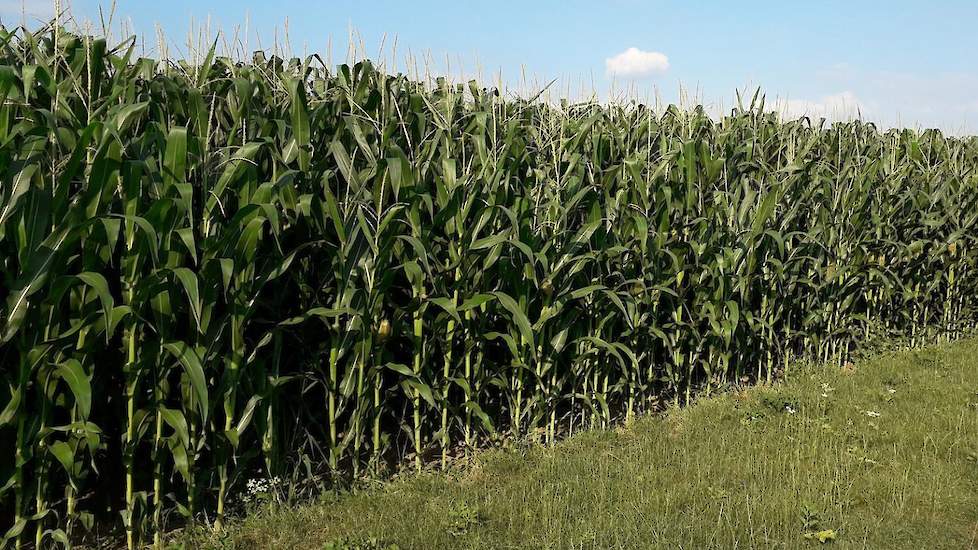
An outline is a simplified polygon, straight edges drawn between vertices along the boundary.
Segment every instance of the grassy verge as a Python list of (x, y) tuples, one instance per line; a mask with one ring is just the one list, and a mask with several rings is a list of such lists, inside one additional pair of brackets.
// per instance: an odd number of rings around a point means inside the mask
[(235, 523), (222, 537), (203, 533), (183, 535), (180, 543), (192, 548), (384, 548), (394, 543), (399, 548), (795, 548), (824, 543), (847, 548), (963, 548), (976, 546), (978, 530), (978, 339), (885, 356), (839, 371), (808, 369), (773, 387), (755, 387), (707, 399), (661, 417), (640, 419), (616, 431), (582, 433), (551, 448), (536, 446), (487, 452), (462, 473), (413, 475), (368, 491), (329, 497), (313, 506), (264, 508)]

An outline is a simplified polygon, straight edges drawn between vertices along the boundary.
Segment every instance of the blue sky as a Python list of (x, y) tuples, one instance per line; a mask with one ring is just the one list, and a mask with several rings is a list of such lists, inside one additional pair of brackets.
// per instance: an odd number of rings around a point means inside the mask
[[(370, 56), (375, 56), (386, 33), (388, 54), (393, 36), (397, 35), (399, 58), (410, 49), (416, 54), (428, 51), (439, 69), (448, 55), (457, 76), (461, 59), (466, 77), (476, 74), (476, 60), (485, 73), (501, 72), (507, 84), (517, 86), (522, 68), (538, 83), (560, 78), (555, 88), (571, 83), (576, 96), (581, 82), (593, 83), (600, 96), (607, 98), (614, 82), (618, 89), (630, 85), (644, 94), (655, 87), (664, 101), (677, 101), (680, 84), (715, 109), (732, 104), (736, 90), (758, 86), (786, 112), (844, 116), (858, 108), (865, 117), (886, 125), (935, 126), (957, 133), (978, 133), (978, 1), (813, 1), (697, 2), (621, 0), (599, 1), (528, 1), (456, 2), (427, 0), (359, 2), (343, 0), (324, 2), (228, 0), (116, 0), (116, 20), (127, 19), (153, 43), (154, 26), (159, 23), (173, 42), (183, 42), (192, 19), (202, 23), (210, 15), (212, 28), (229, 32), (249, 21), (249, 46), (270, 45), (276, 27), (280, 34), (287, 17), (293, 50), (324, 52), (331, 36), (335, 62), (344, 58), (349, 28), (356, 30)], [(72, 0), (72, 10), (77, 20), (98, 19), (98, 1)], [(0, 0), (0, 14), (9, 25), (20, 11), (21, 0)], [(51, 13), (49, 0), (26, 0), (27, 12)]]

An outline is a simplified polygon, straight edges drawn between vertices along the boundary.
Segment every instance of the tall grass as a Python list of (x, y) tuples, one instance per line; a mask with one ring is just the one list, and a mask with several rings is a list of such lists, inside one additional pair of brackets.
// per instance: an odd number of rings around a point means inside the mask
[(15, 546), (72, 541), (95, 522), (124, 528), (130, 547), (156, 540), (171, 513), (220, 525), (247, 478), (279, 475), (303, 455), (312, 473), (360, 474), (396, 461), (443, 462), (497, 434), (538, 434), (549, 443), (562, 433), (600, 425), (739, 380), (771, 380), (794, 356), (843, 363), (859, 341), (879, 333), (923, 340), (953, 338), (975, 325), (978, 139), (949, 138), (936, 131), (882, 131), (865, 122), (779, 121), (757, 96), (716, 122), (699, 109), (654, 111), (643, 105), (553, 104), (510, 98), (476, 84), (422, 83), (376, 70), (368, 61), (332, 69), (318, 57), (283, 59), (258, 52), (249, 64), (208, 53), (200, 64), (137, 57), (134, 39), (117, 44), (48, 27), (0, 31), (0, 260), (3, 266), (0, 507), (10, 526), (3, 538)]

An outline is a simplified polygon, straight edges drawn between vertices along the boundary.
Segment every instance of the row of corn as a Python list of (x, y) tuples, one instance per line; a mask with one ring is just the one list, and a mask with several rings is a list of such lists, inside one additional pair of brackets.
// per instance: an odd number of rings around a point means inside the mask
[(915, 344), (959, 337), (975, 327), (978, 302), (978, 139), (947, 137), (936, 131), (883, 131), (865, 122), (779, 121), (756, 96), (717, 122), (698, 110), (524, 100), (470, 83), (422, 82), (376, 70), (369, 62), (330, 68), (317, 56), (289, 60), (257, 53), (247, 64), (209, 53), (196, 63), (139, 57), (134, 39), (117, 44), (48, 27), (37, 31), (0, 29), (0, 339), (0, 534), (11, 547), (63, 545), (118, 528), (130, 546), (162, 542), (162, 529), (184, 522), (222, 522), (238, 505), (247, 481), (307, 467), (310, 475), (363, 476), (397, 464), (442, 464), (498, 436), (554, 439), (582, 428), (597, 427), (734, 383), (771, 380), (791, 361), (805, 358), (841, 364), (866, 339), (901, 337)]

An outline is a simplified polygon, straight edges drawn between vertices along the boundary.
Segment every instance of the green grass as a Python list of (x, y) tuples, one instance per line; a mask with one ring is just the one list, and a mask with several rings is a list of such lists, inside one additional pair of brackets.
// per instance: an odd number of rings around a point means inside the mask
[[(800, 369), (775, 387), (755, 387), (700, 400), (692, 406), (658, 417), (641, 419), (615, 431), (581, 433), (553, 447), (531, 446), (483, 452), (473, 464), (459, 473), (410, 475), (375, 489), (329, 497), (314, 505), (260, 509), (234, 524), (222, 537), (205, 533), (183, 536), (187, 547), (224, 548), (370, 548), (393, 544), (400, 548), (794, 548), (820, 545), (805, 534), (832, 530), (839, 548), (974, 548), (978, 534), (978, 339), (958, 343), (885, 355), (847, 370)], [(373, 538), (376, 546), (356, 546)]]

